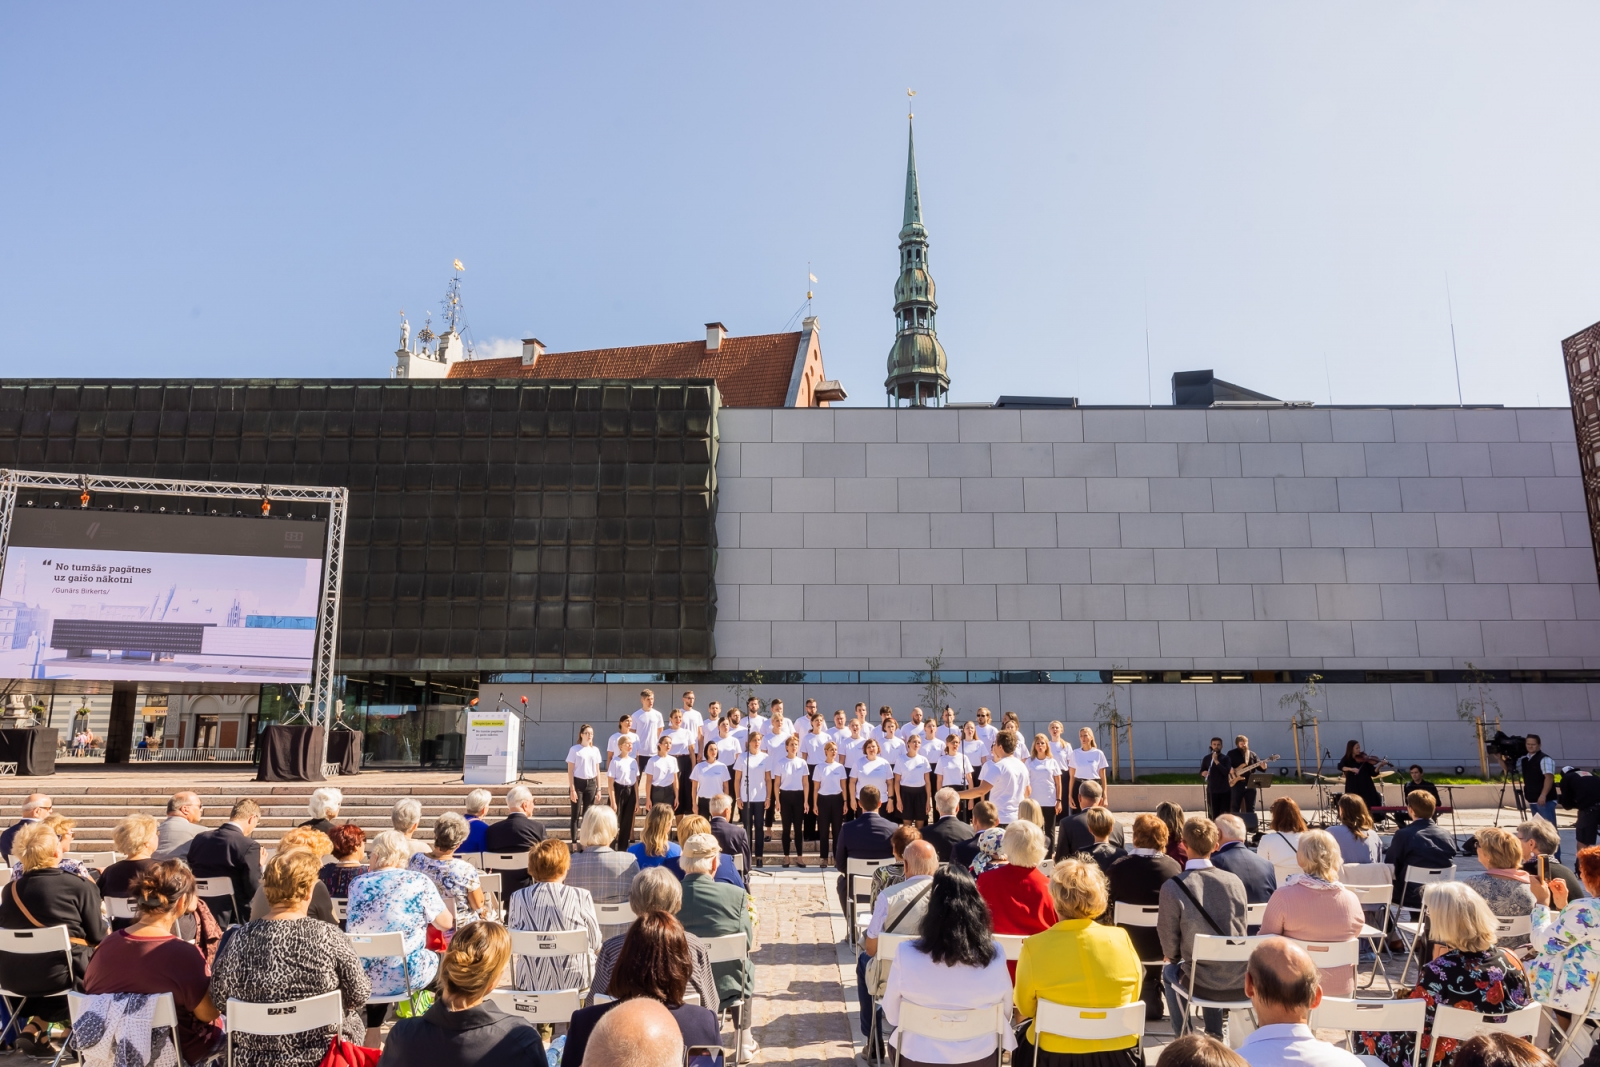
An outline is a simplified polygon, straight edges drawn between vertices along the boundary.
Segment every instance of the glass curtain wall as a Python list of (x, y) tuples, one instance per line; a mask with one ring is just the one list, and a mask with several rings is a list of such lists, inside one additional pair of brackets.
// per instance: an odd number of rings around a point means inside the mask
[(477, 695), (478, 679), (476, 674), (455, 675), (387, 676), (347, 676), (343, 682), (343, 722), (363, 735), (363, 766), (456, 769), (463, 765), (467, 704)]

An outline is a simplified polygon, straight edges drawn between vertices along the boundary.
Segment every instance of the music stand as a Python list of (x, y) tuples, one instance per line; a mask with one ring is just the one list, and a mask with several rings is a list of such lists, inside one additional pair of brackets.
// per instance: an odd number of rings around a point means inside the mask
[(1259, 770), (1250, 773), (1245, 780), (1246, 789), (1256, 791), (1257, 795), (1256, 808), (1256, 813), (1258, 828), (1262, 823), (1264, 800), (1261, 792), (1270, 788), (1275, 784), (1275, 776), (1271, 771)]

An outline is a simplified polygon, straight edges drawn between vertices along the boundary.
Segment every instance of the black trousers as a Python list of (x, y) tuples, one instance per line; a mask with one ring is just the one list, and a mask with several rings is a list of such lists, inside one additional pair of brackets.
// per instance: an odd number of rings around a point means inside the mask
[(679, 768), (679, 780), (683, 787), (679, 792), (679, 796), (675, 809), (676, 814), (683, 815), (692, 813), (690, 804), (688, 784), (690, 780), (689, 776), (693, 766), (692, 756), (679, 754), (676, 758)]
[(1055, 831), (1057, 815), (1054, 804), (1041, 804), (1044, 823), (1043, 827), (1049, 855), (1053, 856), (1055, 848)]
[(927, 822), (927, 786), (910, 787), (901, 785), (900, 790), (902, 810), (898, 813), (902, 824), (921, 826)]
[(812, 809), (803, 815), (803, 829), (805, 841), (814, 841), (818, 839), (818, 822), (815, 804)]
[(765, 828), (769, 829), (773, 827), (777, 810), (776, 800), (778, 791), (776, 778), (769, 778), (767, 802), (764, 809)]
[(783, 852), (786, 857), (790, 854), (791, 829), (793, 833), (796, 855), (804, 856), (804, 844), (802, 832), (805, 790), (782, 790), (778, 791), (779, 806), (782, 818), (782, 836)]
[(578, 801), (570, 803), (570, 824), (571, 840), (575, 843), (578, 839), (579, 826), (584, 815), (595, 802), (598, 788), (598, 779), (585, 779), (574, 777), (573, 786), (578, 796)]
[(817, 795), (814, 802), (817, 813), (819, 850), (820, 859), (826, 864), (831, 854), (830, 843), (836, 845), (843, 821), (844, 809), (844, 794)]
[(696, 813), (702, 817), (710, 819), (710, 798), (705, 796), (697, 797), (696, 804)]
[(1597, 831), (1600, 827), (1600, 804), (1579, 810), (1576, 821), (1576, 839), (1580, 847), (1587, 847), (1592, 846), (1596, 843)]
[(618, 851), (624, 850), (632, 841), (637, 800), (637, 785), (621, 785), (613, 782), (612, 790), (613, 796), (613, 805), (617, 813), (619, 828), (616, 840), (613, 846)]
[(676, 791), (672, 785), (660, 786), (652, 785), (650, 792), (650, 803), (652, 807), (658, 804), (664, 804), (675, 808), (676, 800)]
[(767, 806), (764, 801), (753, 801), (740, 804), (742, 819), (753, 854), (758, 860), (764, 858), (764, 842), (763, 823)]
[(1232, 809), (1231, 790), (1214, 791), (1208, 789), (1207, 794), (1208, 812), (1210, 818), (1214, 819), (1221, 815), (1230, 813)]

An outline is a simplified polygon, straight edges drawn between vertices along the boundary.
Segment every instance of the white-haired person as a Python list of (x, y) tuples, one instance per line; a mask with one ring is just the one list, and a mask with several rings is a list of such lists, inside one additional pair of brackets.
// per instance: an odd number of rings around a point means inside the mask
[[(618, 851), (613, 846), (618, 834), (617, 813), (610, 807), (597, 805), (589, 808), (584, 815), (576, 841), (579, 848), (571, 857), (565, 881), (568, 886), (586, 890), (595, 904), (615, 904), (627, 901), (631, 886), (640, 870), (637, 858), (625, 851)], [(603, 939), (625, 932), (627, 927), (627, 923), (600, 926)]]
[[(102, 898), (129, 897), (132, 886), (145, 871), (155, 865), (156, 861), (152, 858), (158, 843), (159, 825), (153, 817), (140, 813), (126, 815), (117, 823), (113, 835), (114, 848), (123, 858), (107, 866), (95, 881)], [(113, 919), (112, 929), (121, 929), (133, 923), (132, 919)]]
[[(1326, 831), (1310, 830), (1299, 835), (1297, 858), (1300, 872), (1291, 876), (1272, 895), (1267, 904), (1260, 929), (1261, 935), (1281, 935), (1298, 941), (1317, 942), (1345, 942), (1356, 938), (1364, 923), (1360, 899), (1340, 882), (1341, 853), (1339, 843)], [(1321, 983), (1325, 995), (1341, 997), (1353, 996), (1354, 968), (1347, 966), (1321, 969)]]
[(549, 838), (535, 845), (529, 852), (528, 869), (533, 881), (510, 898), (507, 925), (514, 931), (552, 932), (582, 930), (587, 934), (587, 950), (580, 953), (563, 956), (516, 956), (514, 968), (516, 988), (528, 990), (582, 989), (589, 987), (593, 976), (592, 959), (603, 942), (592, 898), (587, 890), (565, 884), (571, 857), (564, 842)]
[[(380, 997), (405, 995), (426, 989), (435, 977), (439, 957), (427, 948), (427, 927), (443, 932), (453, 929), (454, 917), (431, 878), (408, 868), (412, 855), (407, 837), (395, 829), (378, 833), (367, 852), (368, 872), (357, 877), (349, 884), (346, 929), (351, 934), (401, 932), (406, 956), (364, 959), (361, 964), (372, 984), (372, 994)], [(368, 1014), (369, 1027), (382, 1025), (383, 1012), (375, 1009)]]
[(466, 839), (458, 851), (465, 853), (480, 853), (485, 851), (485, 838), (488, 827), (487, 815), (493, 799), (490, 790), (479, 788), (469, 791), (464, 802), (464, 813), (468, 823), (469, 831)]
[[(746, 893), (733, 886), (715, 881), (714, 875), (721, 853), (720, 845), (710, 833), (692, 835), (684, 844), (681, 861), (685, 874), (682, 889), (682, 905), (677, 916), (684, 930), (705, 939), (732, 934), (744, 934), (747, 946), (754, 945), (754, 927)], [(747, 1000), (754, 994), (754, 968), (746, 960), (714, 963), (713, 968), (720, 1000), (714, 1010), (725, 1009), (741, 998)], [(751, 1045), (744, 1050), (747, 1056), (755, 1050)]]
[(407, 839), (408, 847), (413, 854), (426, 852), (430, 847), (426, 841), (418, 839), (415, 835), (420, 825), (422, 814), (422, 804), (412, 797), (404, 797), (394, 803), (391, 810), (391, 827)]
[[(662, 867), (654, 867), (640, 872), (630, 888), (629, 899), (630, 908), (637, 917), (658, 911), (678, 915), (682, 905), (682, 885), (678, 878)], [(716, 981), (713, 973), (709, 947), (702, 939), (690, 933), (687, 937), (691, 968), (688, 988), (698, 994), (701, 1004), (708, 1005), (718, 1001)], [(585, 1001), (586, 1007), (595, 1004), (595, 994), (605, 994), (630, 925), (623, 932), (607, 938), (597, 954), (593, 982)]]
[(335, 826), (342, 806), (342, 792), (339, 788), (326, 786), (315, 789), (308, 801), (309, 820), (298, 825), (327, 833)]
[(464, 817), (454, 812), (445, 812), (434, 821), (434, 848), (425, 853), (418, 853), (411, 858), (410, 869), (424, 874), (433, 881), (452, 910), (457, 927), (487, 917), (479, 871), (469, 863), (455, 857), (455, 852), (468, 833)]
[(1029, 936), (1054, 926), (1059, 920), (1051, 894), (1049, 880), (1038, 867), (1048, 854), (1044, 831), (1029, 820), (1018, 820), (1005, 829), (1001, 844), (1001, 853), (1007, 862), (989, 868), (977, 878), (977, 890), (991, 912), (994, 933)]
[[(547, 836), (544, 826), (532, 817), (534, 802), (532, 791), (521, 785), (515, 785), (508, 789), (505, 798), (507, 817), (490, 825), (484, 836), (484, 852), (517, 853), (524, 852)], [(525, 870), (504, 870), (502, 878), (504, 894), (508, 896), (529, 883), (529, 876)]]
[[(1496, 918), (1482, 897), (1462, 882), (1434, 882), (1423, 887), (1422, 900), (1427, 912), (1435, 956), (1421, 966), (1418, 979), (1409, 996), (1427, 1001), (1422, 1064), (1449, 1064), (1459, 1042), (1452, 1039), (1433, 1041), (1431, 1033), (1436, 1007), (1440, 1004), (1482, 1013), (1504, 1014), (1532, 1003), (1529, 979), (1516, 955), (1497, 943)], [(1407, 1067), (1412, 1061), (1412, 1034), (1405, 1032), (1361, 1032), (1352, 1044), (1358, 1053), (1375, 1056), (1391, 1067)]]

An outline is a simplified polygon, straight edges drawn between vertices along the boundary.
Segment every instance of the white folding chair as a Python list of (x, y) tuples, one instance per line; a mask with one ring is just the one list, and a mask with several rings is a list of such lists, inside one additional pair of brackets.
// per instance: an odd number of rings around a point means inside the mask
[(1026, 935), (1013, 935), (993, 934), (993, 940), (1003, 948), (1008, 961), (1015, 962), (1020, 959), (1023, 944), (1026, 939)]
[[(1158, 925), (1160, 905), (1135, 905), (1118, 901), (1113, 904), (1113, 925), (1125, 927), (1154, 928)], [(1145, 968), (1154, 968), (1154, 973), (1146, 976), (1145, 980), (1159, 982), (1164, 961), (1160, 959), (1141, 961)]]
[[(68, 928), (64, 924), (48, 927), (28, 929), (0, 929), (0, 953), (33, 956), (61, 955), (65, 957), (67, 981), (63, 988), (54, 992), (25, 995), (9, 991), (0, 975), (0, 999), (6, 1006), (10, 1019), (0, 1031), (0, 1045), (7, 1042), (7, 1034), (20, 1020), (19, 1012), (23, 1002), (33, 996), (54, 996), (70, 991), (75, 983), (71, 938)], [(46, 965), (43, 960), (37, 967), (31, 965), (28, 970), (35, 973)]]
[(514, 930), (510, 931), (513, 960), (513, 981), (515, 973), (515, 957), (547, 957), (590, 956), (587, 930), (580, 929), (555, 931), (528, 931)]
[[(896, 862), (891, 857), (879, 859), (847, 858), (846, 881), (846, 908), (849, 921), (850, 941), (852, 945), (858, 943), (860, 929), (866, 926), (870, 921), (871, 898), (870, 893), (870, 879), (879, 868)], [(865, 891), (857, 889), (859, 880), (865, 880), (867, 884)], [(866, 922), (862, 918), (861, 907), (864, 903), (867, 907)]]
[(224, 1012), (227, 1022), (227, 1037), (226, 1064), (231, 1067), (234, 1040), (240, 1035), (281, 1036), (319, 1029), (337, 1030), (343, 1020), (342, 994), (336, 990), (318, 996), (297, 1000), (272, 1003), (253, 1003), (230, 998)]
[(1250, 927), (1259, 927), (1263, 921), (1267, 906), (1266, 902), (1256, 904), (1247, 904), (1247, 913), (1246, 924)]
[(1360, 941), (1358, 937), (1343, 942), (1321, 942), (1291, 939), (1305, 951), (1316, 965), (1320, 973), (1336, 967), (1351, 967), (1352, 981), (1359, 976)]
[(1413, 1036), (1412, 1067), (1419, 1067), (1421, 1038), (1426, 1026), (1426, 1002), (1420, 998), (1400, 1000), (1359, 1000), (1324, 996), (1318, 1007), (1311, 1012), (1309, 1024), (1312, 1029), (1328, 1029), (1343, 1030), (1350, 1034), (1365, 1031), (1411, 1032)]
[(876, 958), (892, 960), (896, 958), (898, 946), (904, 942), (916, 940), (919, 935), (915, 934), (907, 934), (885, 933), (878, 937)]
[(348, 914), (348, 897), (331, 897), (334, 916), (338, 922), (343, 923), (347, 920)]
[(111, 920), (137, 920), (137, 913), (128, 897), (107, 897), (103, 899), (105, 906), (107, 918)]
[(594, 905), (598, 922), (602, 927), (609, 926), (630, 925), (636, 917), (628, 901), (616, 903), (598, 903)]
[(13, 880), (13, 876), (12, 869), (8, 866), (0, 865), (0, 888), (2, 888)]
[(113, 851), (105, 851), (103, 852), (94, 852), (68, 853), (67, 858), (71, 859), (83, 866), (98, 870), (102, 870), (117, 861), (117, 854)]
[(1480, 1034), (1503, 1033), (1531, 1040), (1537, 1035), (1544, 1008), (1537, 1003), (1503, 1014), (1487, 1014), (1441, 1005), (1436, 1007), (1432, 1030), (1433, 1040), (1450, 1039), (1465, 1041)]
[(508, 902), (505, 901), (503, 893), (503, 874), (496, 872), (494, 873), (481, 873), (479, 877), (480, 889), (484, 896), (485, 907), (497, 921), (504, 921), (508, 908)]
[[(578, 989), (552, 991), (532, 991), (498, 990), (491, 991), (486, 999), (499, 1009), (532, 1024), (546, 1023), (550, 1024), (570, 1022), (573, 1013), (581, 1006), (581, 994)], [(597, 995), (596, 1003), (602, 999)]]
[[(1186, 960), (1189, 972), (1188, 987), (1175, 989), (1179, 999), (1185, 1003), (1186, 1019), (1188, 1011), (1194, 1008), (1209, 1008), (1230, 1011), (1247, 1011), (1253, 1013), (1252, 1003), (1247, 999), (1231, 1001), (1213, 1000), (1197, 997), (1194, 992), (1195, 981), (1200, 965), (1206, 963), (1247, 963), (1251, 952), (1267, 938), (1260, 936), (1232, 937), (1196, 934), (1191, 957)], [(1173, 1020), (1174, 1031), (1177, 1032), (1177, 1020)]]
[[(1569, 1050), (1573, 1047), (1587, 1023), (1593, 1022), (1600, 1026), (1600, 1018), (1596, 1014), (1596, 1001), (1600, 994), (1600, 982), (1590, 982), (1590, 993), (1582, 1013), (1572, 1015), (1566, 1029), (1562, 1029), (1558, 1012), (1563, 1011), (1551, 1005), (1545, 1004), (1550, 1010), (1553, 1029), (1560, 1035), (1561, 1041), (1551, 1057), (1559, 1064), (1567, 1062), (1564, 1058)], [(1588, 1049), (1579, 1048), (1577, 1062), (1581, 1062), (1587, 1058)], [(1591, 1046), (1595, 1035), (1590, 1035)]]
[[(743, 932), (704, 938), (712, 964), (735, 962), (741, 962), (741, 988), (749, 965), (749, 945), (747, 937)], [(742, 996), (726, 1009), (733, 1013), (735, 1029), (735, 1067), (741, 1063), (745, 1032), (750, 1028), (753, 1015), (753, 1006), (748, 998)], [(720, 1006), (714, 1010), (720, 1015)]]
[(1404, 984), (1407, 971), (1416, 952), (1425, 923), (1425, 907), (1421, 900), (1415, 910), (1405, 904), (1411, 885), (1425, 886), (1435, 882), (1453, 880), (1457, 869), (1453, 866), (1441, 868), (1422, 868), (1413, 866), (1407, 868), (1401, 893), (1399, 910), (1416, 912), (1416, 921), (1402, 921), (1397, 916), (1393, 923), (1393, 929), (1408, 946), (1407, 956), (1402, 968), (1400, 982)]
[[(174, 998), (171, 993), (156, 994), (152, 1009), (151, 1030), (168, 1029), (179, 1067), (185, 1067), (178, 1032)], [(81, 1013), (87, 1006), (89, 995), (70, 991), (67, 995), (69, 1011), (74, 1033), (78, 1032), (77, 1026)], [(72, 1039), (70, 1034), (66, 1043), (70, 1045)]]
[(481, 854), (482, 870), (488, 872), (517, 871), (526, 873), (529, 856), (529, 852), (525, 850), (520, 852), (508, 853), (499, 853), (485, 852)]
[(1086, 1040), (1106, 1040), (1130, 1037), (1143, 1038), (1146, 1022), (1146, 1005), (1141, 1001), (1119, 1007), (1097, 1008), (1071, 1006), (1041, 998), (1036, 1002), (1035, 1025), (1037, 1035), (1041, 1040), (1045, 1035)]
[(735, 869), (743, 876), (748, 875), (748, 858), (744, 852), (737, 852), (730, 855)]
[(483, 870), (483, 854), (480, 852), (457, 852), (454, 858), (461, 859), (480, 871)]
[(409, 992), (397, 995), (369, 996), (368, 1004), (390, 1004), (410, 1000), (413, 1011), (416, 1011), (415, 991), (411, 991), (412, 983), (409, 968), (409, 960), (404, 948), (404, 935), (399, 932), (378, 933), (346, 933), (347, 938), (359, 959), (384, 959), (401, 958), (405, 987)]
[(1005, 1002), (983, 1009), (948, 1009), (931, 1007), (904, 999), (900, 1004), (899, 1020), (891, 1040), (894, 1047), (896, 1066), (904, 1056), (902, 1046), (905, 1035), (913, 1034), (947, 1042), (965, 1041), (988, 1037), (994, 1039), (996, 1053), (1003, 1049), (1004, 1033), (1009, 1021), (1009, 1004)]
[(200, 878), (195, 878), (196, 895), (201, 899), (208, 901), (226, 899), (230, 904), (233, 917), (233, 925), (249, 919), (249, 915), (241, 915), (238, 902), (234, 895), (234, 887), (231, 879), (226, 877), (216, 877)]
[(1506, 917), (1496, 917), (1497, 937), (1499, 942), (1503, 944), (1508, 938), (1519, 937), (1531, 937), (1532, 927), (1530, 915)]

